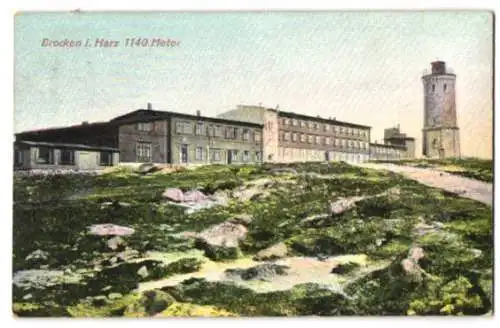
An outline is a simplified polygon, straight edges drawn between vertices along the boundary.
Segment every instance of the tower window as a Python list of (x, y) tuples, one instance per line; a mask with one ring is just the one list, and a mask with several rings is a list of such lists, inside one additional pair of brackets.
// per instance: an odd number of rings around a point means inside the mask
[(447, 88), (447, 86), (445, 83), (443, 88), (444, 92), (446, 92)]
[(432, 92), (435, 92), (435, 84), (432, 84)]

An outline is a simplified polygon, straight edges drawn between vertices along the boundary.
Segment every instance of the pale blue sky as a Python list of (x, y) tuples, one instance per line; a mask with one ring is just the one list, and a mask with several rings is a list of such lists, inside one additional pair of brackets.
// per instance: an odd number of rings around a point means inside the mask
[[(15, 22), (15, 132), (31, 129), (77, 124), (82, 121), (102, 121), (145, 106), (150, 101), (155, 109), (194, 113), (198, 110), (208, 117), (231, 109), (238, 104), (262, 104), (271, 108), (279, 104), (281, 110), (323, 116), (373, 126), (373, 139), (382, 139), (384, 128), (399, 124), (404, 131), (417, 139), (417, 154), (421, 153), (421, 131), (423, 123), (423, 89), (421, 79), (422, 72), (436, 59), (444, 60), (457, 73), (457, 107), (463, 154), (469, 156), (492, 157), (492, 13), (479, 12), (344, 12), (156, 13), (24, 13), (17, 16)], [(121, 41), (118, 48), (42, 48), (41, 43), (44, 38), (79, 40), (102, 38)], [(182, 42), (175, 48), (124, 48), (125, 39), (130, 37), (169, 38)]]

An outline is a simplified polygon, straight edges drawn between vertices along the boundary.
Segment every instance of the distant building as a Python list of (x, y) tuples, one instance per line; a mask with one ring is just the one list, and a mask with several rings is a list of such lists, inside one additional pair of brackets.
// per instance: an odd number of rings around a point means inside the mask
[(111, 123), (119, 126), (119, 137), (120, 163), (163, 163), (192, 165), (211, 164), (255, 163), (262, 161), (262, 125), (219, 118), (202, 117), (199, 111), (194, 115), (172, 112), (153, 110), (149, 103), (147, 109), (140, 109), (112, 119)]
[(388, 145), (392, 145), (406, 148), (405, 154), (404, 152), (402, 159), (410, 159), (415, 158), (415, 139), (411, 137), (408, 137), (405, 133), (401, 133), (399, 124), (397, 127), (389, 128), (384, 130), (384, 144)]
[(61, 143), (34, 141), (16, 141), (14, 144), (14, 170), (48, 169), (46, 170), (63, 169), (83, 171), (89, 171), (102, 169), (106, 167), (118, 164), (118, 149), (116, 148), (83, 145), (79, 144)]
[(432, 67), (431, 73), (422, 75), (422, 79), (424, 90), (424, 115), (423, 138), (423, 155), (428, 157), (435, 158), (460, 157), (460, 149), (459, 128), (457, 124), (457, 119), (455, 93), (455, 89), (456, 75), (447, 68), (445, 62), (441, 61), (436, 61), (431, 63)]
[(406, 155), (407, 150), (405, 146), (394, 145), (382, 143), (370, 143), (370, 160), (376, 160), (391, 161), (404, 159)]
[(330, 161), (363, 162), (369, 160), (369, 144), (371, 127), (347, 122), (337, 121), (336, 119), (305, 115), (257, 106), (238, 105), (236, 109), (221, 114), (216, 117), (257, 123), (263, 125), (263, 153), (265, 162)]

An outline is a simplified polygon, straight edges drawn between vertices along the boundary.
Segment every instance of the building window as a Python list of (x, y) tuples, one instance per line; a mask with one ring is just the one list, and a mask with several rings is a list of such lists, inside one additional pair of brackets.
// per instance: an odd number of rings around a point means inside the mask
[(325, 145), (330, 145), (331, 143), (331, 138), (329, 137), (325, 137)]
[(203, 148), (199, 146), (197, 146), (195, 150), (195, 159), (199, 161), (203, 160)]
[(294, 119), (292, 121), (292, 126), (298, 126), (299, 122), (298, 124), (298, 120)]
[(285, 118), (285, 125), (290, 125), (291, 121), (291, 120), (287, 118), (286, 120)]
[(432, 92), (435, 92), (435, 84), (432, 84)]
[(312, 144), (313, 142), (314, 136), (312, 135), (308, 135), (308, 143)]
[(321, 137), (320, 136), (316, 136), (315, 140), (316, 139), (315, 141), (317, 145), (318, 143), (318, 145), (321, 144)]
[(444, 92), (448, 91), (447, 90), (447, 84), (444, 84), (443, 89)]
[(192, 132), (192, 124), (187, 122), (177, 122), (176, 125), (176, 133), (181, 134), (191, 134)]
[(221, 126), (216, 126), (215, 129), (215, 137), (222, 137), (223, 135), (223, 131)]
[(250, 159), (250, 155), (249, 151), (243, 151), (243, 160), (244, 162), (248, 162)]
[(238, 161), (238, 150), (231, 150), (231, 160), (234, 161)]
[(202, 123), (198, 123), (196, 124), (195, 133), (197, 135), (201, 135), (205, 134), (203, 133), (204, 129), (202, 128), (204, 128), (204, 124)]
[(259, 132), (255, 132), (254, 137), (254, 139), (256, 142), (260, 142), (261, 138), (261, 133)]
[(137, 130), (143, 132), (148, 132), (153, 130), (153, 126), (152, 122), (139, 122), (137, 126)]
[(236, 128), (230, 127), (226, 127), (225, 134), (225, 138), (228, 139), (236, 139)]
[(317, 123), (313, 123), (313, 125), (314, 129), (318, 130), (319, 128), (319, 124)]
[(262, 160), (262, 152), (258, 151), (255, 153), (256, 160), (257, 162), (261, 162)]
[(221, 161), (221, 150), (219, 149), (213, 149), (212, 152), (212, 160), (215, 161)]
[(300, 127), (306, 127), (306, 122), (304, 121), (300, 121)]
[(38, 154), (37, 163), (42, 164), (54, 164), (54, 150), (50, 148), (46, 147), (39, 147), (38, 152)]
[(14, 155), (14, 162), (16, 166), (22, 165), (23, 163), (23, 151), (21, 150), (15, 150)]
[(109, 151), (102, 151), (101, 153), (100, 151), (100, 156), (99, 165), (102, 166), (112, 166), (113, 164), (113, 153)]
[(60, 152), (60, 160), (59, 164), (62, 165), (74, 165), (75, 163), (75, 152), (74, 150), (62, 149)]
[(151, 143), (142, 142), (138, 142), (136, 146), (136, 150), (137, 162), (151, 162), (152, 158), (152, 147)]
[(289, 132), (285, 132), (284, 135), (284, 140), (286, 141), (290, 141), (291, 135), (291, 133)]
[(298, 134), (297, 133), (293, 133), (292, 136), (292, 140), (293, 142), (297, 142), (298, 138)]
[(326, 124), (324, 124), (323, 129), (324, 132), (326, 132), (330, 131), (330, 125)]
[(242, 135), (242, 139), (246, 141), (250, 140), (250, 131), (248, 129), (244, 129)]
[(305, 134), (301, 134), (300, 141), (303, 143), (307, 142), (306, 141), (306, 135)]

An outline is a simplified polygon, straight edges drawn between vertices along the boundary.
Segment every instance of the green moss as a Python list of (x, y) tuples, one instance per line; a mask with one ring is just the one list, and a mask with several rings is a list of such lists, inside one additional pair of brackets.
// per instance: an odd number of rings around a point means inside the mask
[(143, 317), (152, 316), (165, 310), (171, 305), (175, 303), (175, 299), (170, 295), (162, 291), (158, 290), (154, 290), (150, 291), (146, 291), (142, 293), (141, 297), (136, 300), (132, 303), (127, 306), (124, 312), (124, 317)]
[(112, 317), (123, 316), (126, 309), (129, 305), (134, 303), (140, 300), (140, 295), (136, 294), (129, 294), (120, 299), (111, 301), (112, 300), (105, 300), (103, 305), (95, 305), (92, 300), (84, 300), (77, 304), (73, 306), (69, 306), (67, 309), (68, 313), (73, 317), (84, 317), (89, 318), (108, 317)]
[(217, 308), (213, 306), (202, 306), (194, 304), (186, 303), (175, 303), (165, 310), (158, 315), (160, 317), (233, 317), (237, 316), (236, 314)]

